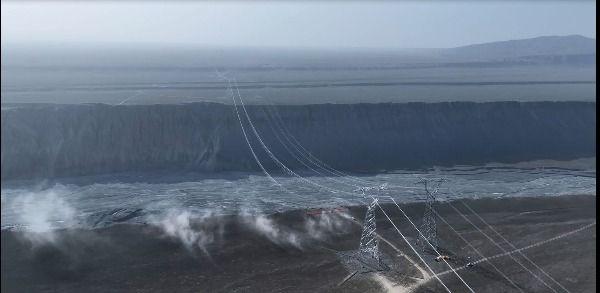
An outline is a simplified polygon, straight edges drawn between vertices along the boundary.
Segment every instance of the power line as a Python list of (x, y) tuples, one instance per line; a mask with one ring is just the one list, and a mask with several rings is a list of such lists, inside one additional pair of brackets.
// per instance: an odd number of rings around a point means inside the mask
[[(496, 242), (488, 235), (484, 232), (476, 225), (471, 221), (461, 212), (450, 202), (448, 202), (448, 205), (454, 209), (458, 214), (470, 224), (480, 233), (486, 237), (486, 238), (503, 252), (507, 252), (505, 249)], [(554, 292), (557, 293), (557, 291), (546, 283), (545, 281), (538, 276), (532, 271), (523, 265), (524, 264), (510, 254), (508, 255), (518, 264), (537, 279), (543, 284)]]
[[(418, 233), (429, 245), (438, 256), (442, 256), (441, 255), (436, 247), (431, 243), (428, 240), (423, 234), (417, 227), (412, 220), (411, 220), (400, 206), (396, 204), (397, 207), (401, 212), (407, 220), (408, 220)], [(474, 293), (474, 291), (466, 282), (454, 269), (444, 258), (440, 258), (455, 274), (464, 285), (473, 293)]]
[(247, 119), (252, 130), (259, 142), (270, 158), (286, 172), (290, 175), (296, 177), (305, 182), (320, 188), (325, 189), (333, 193), (342, 193), (352, 195), (356, 194), (349, 192), (330, 188), (311, 181), (299, 175), (290, 169), (277, 158), (266, 145), (262, 139), (260, 135), (256, 129), (248, 113), (241, 97), (237, 83), (234, 78), (233, 83), (236, 89), (238, 98), (240, 99), (240, 103)]
[[(278, 113), (276, 109), (272, 111), (269, 111), (269, 113), (275, 113), (274, 117), (275, 125), (277, 125), (282, 134), (294, 149), (304, 158), (309, 162), (316, 166), (316, 167), (342, 179), (346, 179), (350, 182), (355, 182), (359, 184), (371, 184), (371, 181), (364, 180), (341, 171), (329, 166), (324, 162), (320, 160), (307, 150), (290, 132), (285, 126), (282, 119)], [(416, 189), (417, 187), (398, 186), (394, 185), (388, 185), (389, 188), (393, 188)], [(357, 186), (354, 184), (350, 183), (348, 185)], [(334, 180), (338, 183), (340, 181)], [(314, 171), (311, 167), (310, 169)]]
[(341, 178), (351, 177), (351, 181), (358, 182), (362, 184), (368, 184), (371, 182), (350, 175), (341, 171), (335, 169), (329, 166), (325, 163), (314, 156), (295, 138), (287, 128), (284, 123), (277, 110), (269, 111), (276, 114), (274, 116), (276, 119), (274, 120), (280, 123), (276, 124), (279, 126), (283, 134), (291, 144), (297, 146), (294, 148), (300, 152), (303, 151), (305, 152), (305, 156), (308, 160), (310, 162), (321, 168), (327, 172)]
[[(459, 201), (478, 218), (497, 235), (507, 243), (511, 248), (516, 249), (516, 247), (503, 236), (495, 229), (484, 220), (480, 215), (475, 212), (472, 208), (462, 201)], [(539, 270), (546, 276), (550, 279), (566, 292), (570, 293), (570, 291), (568, 290), (556, 280), (524, 254), (520, 252), (519, 251), (519, 255), (520, 255)]]
[[(501, 253), (491, 256), (480, 259), (471, 263), (476, 264), (487, 261), (501, 257), (511, 255), (515, 253), (524, 251), (533, 248), (558, 240), (582, 231), (592, 227), (596, 225), (596, 221), (585, 225), (579, 228), (563, 233), (551, 238), (534, 243), (521, 248), (516, 249), (514, 250)], [(443, 275), (447, 274), (452, 273), (451, 269), (437, 274), (439, 275)], [(467, 268), (467, 265), (462, 267), (456, 268), (456, 270), (461, 270)]]
[[(483, 259), (486, 257), (466, 239), (451, 225), (436, 211), (434, 210), (435, 214), (461, 239), (474, 251)], [(490, 261), (486, 261), (504, 278), (514, 287), (521, 292), (524, 292), (520, 287), (505, 274), (495, 265)], [(394, 199), (390, 197), (395, 204), (397, 204)]]
[[(270, 115), (265, 116), (271, 121), (270, 125), (272, 129), (275, 136), (288, 153), (296, 160), (305, 167), (319, 175), (325, 177), (329, 175), (324, 174), (307, 164), (304, 160), (308, 160), (309, 163), (313, 163), (310, 158), (301, 152), (290, 140), (281, 129), (279, 125), (271, 119)], [(335, 176), (335, 178), (328, 178), (331, 180), (338, 183), (354, 187), (358, 187), (360, 186), (350, 183), (346, 183), (343, 181), (335, 179), (336, 178), (344, 179), (344, 177)], [(282, 133), (284, 138), (287, 140), (287, 144), (278, 133), (278, 132)], [(278, 126), (278, 131), (273, 126), (273, 125)], [(291, 150), (290, 147), (294, 148), (294, 150)], [(290, 146), (287, 145), (290, 144)]]
[(231, 87), (231, 83), (229, 79), (226, 79), (231, 90), (232, 98), (234, 104), (234, 108), (239, 122), (241, 127), (242, 132), (246, 142), (255, 160), (263, 172), (270, 180), (276, 184), (276, 185), (281, 186), (281, 184), (271, 176), (262, 164), (258, 158), (249, 140), (238, 111), (233, 90)]
[[(240, 102), (246, 114), (246, 118), (247, 118), (249, 123), (253, 129), (254, 133), (267, 153), (272, 154), (268, 149), (253, 126), (253, 125), (243, 103), (243, 101), (239, 92), (239, 89), (237, 89), (238, 95), (239, 99), (240, 97)], [(422, 258), (416, 251), (408, 241), (391, 220), (386, 213), (386, 216), (388, 219), (400, 234), (401, 236), (413, 250), (417, 255), (425, 264), (429, 269), (430, 269), (431, 273), (435, 275), (435, 273)], [(303, 178), (294, 172), (290, 172), (297, 177), (301, 178), (304, 182), (305, 181), (314, 185), (316, 183), (313, 183), (309, 180)], [(284, 164), (280, 162), (280, 167), (290, 170)], [(451, 292), (443, 283), (438, 277), (436, 277), (442, 284), (447, 290), (449, 292)], [(378, 202), (374, 202), (378, 205), (377, 206), (381, 208), (381, 207)], [(237, 108), (236, 103), (234, 98), (234, 106)], [(271, 158), (275, 160), (274, 155)], [(259, 161), (260, 161), (257, 157), (255, 158)], [(241, 119), (240, 122), (241, 124)]]
[[(408, 217), (395, 201), (392, 197), (390, 197), (395, 204), (418, 232), (423, 239), (431, 246), (438, 255), (440, 255), (436, 248), (438, 244), (437, 241), (437, 226), (435, 226), (435, 222), (430, 221), (435, 214), (439, 216), (434, 208), (435, 196), (439, 188), (439, 183), (433, 191), (429, 190), (427, 185), (425, 182), (425, 187), (428, 194), (428, 210), (424, 216), (427, 220), (424, 226), (426, 232), (425, 236)], [(246, 109), (238, 87), (237, 88), (237, 83), (234, 79), (234, 86), (236, 87), (237, 95), (239, 99), (245, 115), (252, 130), (257, 139), (265, 151), (274, 162), (289, 174), (300, 179), (305, 182), (337, 194), (339, 192), (349, 194), (349, 192), (328, 187), (311, 181), (299, 175), (290, 169), (273, 154), (265, 144), (255, 127)], [(294, 154), (278, 136), (279, 141), (283, 144), (287, 151), (293, 155), (295, 159), (302, 163), (304, 166), (308, 167), (302, 160), (301, 158), (307, 159), (311, 163), (319, 168), (343, 178), (342, 176), (348, 176), (353, 177), (340, 171), (334, 169), (330, 167), (310, 154), (304, 147), (302, 147), (298, 141), (290, 135), (297, 143), (308, 155), (302, 153), (302, 152), (287, 136), (283, 127), (284, 130), (280, 130), (290, 145), (297, 151), (300, 156), (300, 158)], [(265, 174), (278, 185), (280, 185), (266, 170), (263, 166), (253, 150), (246, 133), (238, 111), (235, 96), (231, 87), (231, 83), (229, 79), (227, 80), (230, 87), (237, 116), (247, 143), (251, 150), (255, 159)], [(407, 240), (380, 205), (374, 198), (374, 202), (368, 206), (373, 206), (373, 203), (382, 209), (387, 218), (401, 236), (430, 270), (441, 283), (441, 281), (417, 252), (411, 244)], [(496, 243), (487, 235), (465, 217), (453, 205), (452, 207), (464, 218), (468, 221), (497, 246), (498, 246), (506, 253), (508, 253)], [(460, 280), (473, 292), (473, 290), (452, 267), (444, 259), (444, 261), (450, 268), (450, 272), (455, 273)], [(365, 225), (366, 235), (374, 233), (374, 224), (372, 230), (366, 219), (367, 227)], [(514, 260), (531, 273), (543, 283), (555, 292), (555, 290), (550, 287), (542, 280), (522, 265), (517, 259)], [(363, 244), (362, 240), (360, 246), (364, 248), (373, 243), (368, 240)], [(369, 214), (368, 210), (365, 218), (372, 218), (374, 222), (374, 213)], [(378, 256), (378, 249), (376, 250), (371, 250), (371, 254)], [(336, 182), (357, 187), (353, 184), (347, 184), (337, 180), (332, 180)], [(367, 182), (356, 178), (356, 180), (348, 179), (355, 182)], [(319, 174), (322, 174), (318, 171), (310, 167), (308, 168)], [(442, 283), (447, 290), (449, 291), (447, 287)], [(507, 240), (503, 238), (506, 242), (510, 244)], [(377, 247), (376, 241), (374, 247)], [(490, 226), (485, 221), (483, 222)], [(453, 228), (449, 224), (449, 227)], [(506, 254), (510, 256), (510, 253)], [(472, 212), (476, 214), (473, 210)], [(539, 269), (543, 271), (540, 267)], [(370, 238), (368, 237), (364, 239)]]
[(440, 282), (447, 292), (452, 292), (443, 282), (439, 277), (439, 275), (435, 273), (432, 269), (428, 264), (417, 251), (411, 244), (401, 231), (398, 228), (385, 211), (379, 204), (380, 203), (376, 202), (377, 206), (381, 209), (385, 216), (399, 234), (401, 237), (407, 244), (411, 249), (424, 264), (427, 268), (432, 274), (432, 276), (438, 280)]

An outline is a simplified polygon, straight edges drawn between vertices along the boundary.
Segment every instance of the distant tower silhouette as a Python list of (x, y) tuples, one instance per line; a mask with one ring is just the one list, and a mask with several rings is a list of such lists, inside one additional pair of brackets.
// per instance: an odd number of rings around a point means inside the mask
[(432, 246), (437, 250), (439, 246), (439, 241), (437, 231), (435, 208), (437, 200), (436, 196), (442, 183), (447, 180), (442, 178), (436, 180), (422, 179), (419, 183), (423, 184), (425, 189), (427, 198), (426, 199), (425, 209), (422, 220), (421, 231), (423, 236), (419, 236), (419, 245), (423, 252), (433, 251)]

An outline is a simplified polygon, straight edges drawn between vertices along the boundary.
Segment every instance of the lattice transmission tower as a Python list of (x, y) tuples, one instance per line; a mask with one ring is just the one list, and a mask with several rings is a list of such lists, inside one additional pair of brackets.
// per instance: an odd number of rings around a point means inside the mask
[(378, 206), (378, 202), (377, 193), (387, 188), (387, 184), (374, 187), (362, 187), (357, 190), (362, 193), (363, 197), (372, 199), (371, 203), (368, 205), (363, 224), (363, 228), (360, 241), (358, 252), (363, 262), (363, 270), (378, 270), (387, 269), (387, 266), (382, 262), (378, 244), (378, 241), (376, 233), (376, 210)]
[(435, 208), (437, 200), (437, 195), (439, 191), (441, 184), (447, 180), (443, 178), (438, 179), (422, 179), (419, 183), (423, 184), (426, 192), (426, 200), (425, 209), (422, 220), (421, 228), (421, 232), (423, 236), (419, 236), (419, 245), (423, 252), (428, 252), (433, 251), (432, 246), (437, 250), (439, 246), (439, 240), (437, 230)]
[(378, 240), (375, 233), (376, 231), (376, 222), (375, 215), (377, 204), (377, 199), (374, 199), (368, 206), (363, 225), (363, 230), (361, 236), (359, 247), (359, 251), (364, 257), (371, 258), (379, 262), (380, 258), (378, 244)]

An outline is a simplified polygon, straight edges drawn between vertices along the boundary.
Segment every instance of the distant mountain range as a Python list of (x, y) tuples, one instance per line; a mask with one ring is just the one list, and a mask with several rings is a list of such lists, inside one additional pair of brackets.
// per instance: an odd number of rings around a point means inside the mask
[(571, 35), (567, 36), (543, 36), (534, 38), (504, 41), (470, 45), (459, 47), (439, 50), (440, 57), (447, 58), (454, 60), (472, 61), (496, 61), (509, 62), (513, 61), (530, 62), (559, 62), (568, 63), (575, 62), (586, 63), (591, 61), (595, 62), (596, 46), (596, 40), (578, 35)]
[(452, 48), (384, 49), (311, 49), (291, 48), (287, 49), (267, 48), (221, 48), (193, 45), (177, 47), (143, 46), (138, 47), (84, 46), (43, 46), (38, 44), (2, 46), (2, 67), (39, 67), (50, 68), (54, 67), (131, 69), (132, 68), (192, 68), (213, 71), (216, 67), (240, 70), (273, 70), (282, 68), (303, 70), (332, 69), (385, 69), (423, 67), (488, 67), (522, 65), (570, 65), (595, 66), (596, 54), (596, 40), (578, 35), (567, 36), (543, 36), (534, 38), (504, 41), (470, 45)]

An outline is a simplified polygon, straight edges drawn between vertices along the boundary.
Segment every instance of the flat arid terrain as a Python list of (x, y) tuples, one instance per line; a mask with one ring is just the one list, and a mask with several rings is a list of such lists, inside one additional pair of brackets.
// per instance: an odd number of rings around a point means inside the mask
[[(423, 253), (417, 242), (417, 232), (395, 204), (383, 201), (376, 213), (376, 220), (381, 258), (388, 270), (367, 273), (357, 272), (347, 257), (358, 248), (366, 207), (354, 207), (332, 210), (300, 210), (276, 214), (253, 220), (272, 228), (268, 231), (255, 229), (256, 225), (248, 225), (244, 215), (217, 217), (190, 225), (194, 231), (218, 230), (214, 240), (205, 246), (187, 245), (184, 241), (195, 234), (186, 234), (170, 237), (154, 225), (122, 224), (92, 230), (74, 229), (57, 231), (47, 235), (35, 235), (6, 230), (2, 230), (2, 292), (333, 292), (446, 292), (441, 282), (452, 292), (469, 292), (467, 285), (478, 292), (596, 292), (596, 195), (573, 195), (549, 197), (464, 200), (439, 203), (437, 222), (440, 253), (449, 257), (448, 264), (435, 261), (435, 252)], [(419, 228), (424, 206), (420, 203), (399, 205)], [(418, 251), (417, 256), (398, 232)], [(296, 231), (307, 231), (312, 235), (303, 235)], [(506, 243), (495, 231), (511, 243)]]

